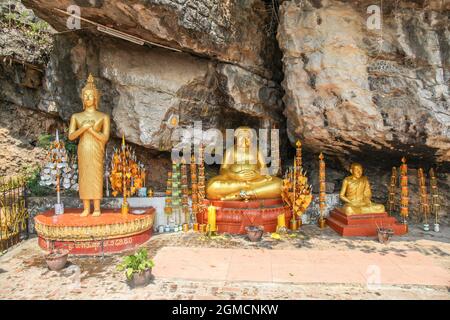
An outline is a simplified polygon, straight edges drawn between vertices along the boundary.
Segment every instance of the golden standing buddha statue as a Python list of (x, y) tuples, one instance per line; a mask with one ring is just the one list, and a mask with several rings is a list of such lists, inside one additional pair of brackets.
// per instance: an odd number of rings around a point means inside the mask
[(84, 111), (72, 115), (69, 128), (69, 139), (73, 140), (80, 138), (78, 146), (79, 189), (80, 198), (83, 202), (84, 209), (81, 215), (83, 217), (90, 215), (90, 201), (92, 200), (94, 204), (94, 209), (93, 216), (98, 216), (101, 214), (100, 207), (100, 202), (103, 196), (103, 185), (104, 163), (105, 146), (110, 136), (110, 116), (97, 110), (99, 98), (99, 93), (94, 83), (94, 79), (90, 73), (86, 86), (82, 89), (82, 98)]
[(353, 163), (350, 168), (350, 171), (352, 175), (345, 178), (340, 193), (340, 199), (345, 203), (343, 207), (338, 209), (347, 215), (379, 213), (384, 213), (385, 209), (383, 204), (372, 203), (371, 200), (372, 195), (370, 185), (367, 177), (362, 175), (363, 173), (363, 168), (361, 164), (357, 163)]
[(225, 150), (224, 160), (220, 168), (220, 174), (209, 181), (207, 187), (207, 198), (211, 200), (239, 200), (258, 199), (281, 198), (282, 179), (272, 176), (264, 174), (267, 170), (262, 154), (259, 149), (255, 152), (251, 152), (253, 133), (251, 129), (247, 127), (240, 127), (235, 131), (236, 145), (232, 148)]

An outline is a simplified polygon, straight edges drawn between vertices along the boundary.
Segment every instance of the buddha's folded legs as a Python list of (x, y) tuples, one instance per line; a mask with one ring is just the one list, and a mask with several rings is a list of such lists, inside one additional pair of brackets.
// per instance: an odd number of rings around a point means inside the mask
[(268, 183), (266, 182), (259, 185), (255, 184), (253, 191), (255, 198), (260, 199), (262, 199), (279, 198), (280, 196), (282, 185), (282, 179), (276, 177), (272, 177), (271, 181)]
[(373, 203), (372, 204), (363, 206), (350, 205), (346, 204), (341, 208), (339, 210), (347, 215), (364, 214), (380, 213), (384, 213), (385, 209), (383, 204), (379, 204)]
[(232, 181), (222, 178), (222, 176), (217, 176), (210, 181), (207, 188), (207, 198), (213, 200), (241, 200), (241, 191), (245, 191), (251, 198), (261, 199), (278, 198), (280, 194), (282, 185), (282, 180), (276, 177), (272, 177), (270, 180), (264, 179), (260, 179), (257, 181), (250, 181), (246, 182), (242, 181)]
[(246, 186), (245, 182), (232, 181), (226, 180), (221, 176), (217, 176), (213, 178), (208, 184), (207, 191), (207, 198), (211, 200), (219, 200), (228, 195), (233, 193), (237, 193), (241, 190), (245, 188)]
[(371, 205), (362, 207), (361, 209), (361, 213), (365, 214), (374, 213), (383, 213), (385, 212), (385, 208), (383, 204), (379, 204), (373, 203)]
[(342, 208), (338, 209), (345, 214), (348, 215), (362, 214), (361, 213), (361, 207), (357, 206), (348, 205), (346, 204)]

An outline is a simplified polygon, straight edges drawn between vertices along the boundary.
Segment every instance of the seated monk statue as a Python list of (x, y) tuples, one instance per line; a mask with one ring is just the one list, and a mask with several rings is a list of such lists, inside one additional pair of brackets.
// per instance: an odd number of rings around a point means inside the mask
[(206, 191), (208, 200), (239, 200), (281, 198), (282, 179), (267, 174), (267, 169), (261, 152), (252, 146), (253, 131), (247, 127), (240, 127), (235, 131), (236, 145), (226, 150), (220, 170), (220, 174), (209, 180)]
[(340, 193), (340, 199), (344, 202), (344, 206), (337, 209), (348, 215), (378, 213), (384, 213), (385, 209), (383, 204), (372, 203), (371, 200), (372, 195), (370, 185), (367, 177), (362, 175), (363, 173), (363, 168), (361, 164), (357, 163), (353, 163), (350, 168), (350, 171), (352, 175), (345, 178)]

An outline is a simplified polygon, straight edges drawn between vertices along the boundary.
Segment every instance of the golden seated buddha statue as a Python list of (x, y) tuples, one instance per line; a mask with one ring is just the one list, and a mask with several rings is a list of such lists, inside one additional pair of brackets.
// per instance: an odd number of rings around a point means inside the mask
[(371, 200), (372, 195), (370, 185), (367, 177), (363, 175), (363, 168), (361, 164), (357, 163), (353, 163), (350, 168), (350, 171), (352, 175), (345, 178), (340, 193), (340, 199), (344, 202), (344, 206), (337, 209), (348, 215), (378, 213), (384, 213), (385, 209), (383, 204), (372, 203)]
[(257, 148), (252, 146), (253, 131), (247, 127), (240, 127), (235, 131), (236, 145), (226, 150), (220, 170), (220, 174), (209, 180), (206, 191), (208, 200), (240, 200), (281, 198), (282, 179), (267, 174), (267, 170), (262, 153)]

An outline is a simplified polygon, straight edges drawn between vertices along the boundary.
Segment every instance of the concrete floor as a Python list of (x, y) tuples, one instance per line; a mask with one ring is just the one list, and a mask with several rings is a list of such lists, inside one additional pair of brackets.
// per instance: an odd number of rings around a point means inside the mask
[(0, 299), (445, 299), (450, 300), (450, 228), (443, 226), (440, 233), (425, 233), (418, 228), (411, 226), (409, 235), (394, 238), (388, 245), (382, 245), (373, 238), (342, 238), (329, 229), (321, 230), (314, 226), (304, 226), (300, 232), (284, 236), (281, 240), (272, 239), (267, 233), (261, 242), (251, 243), (242, 236), (221, 236), (211, 239), (194, 232), (156, 235), (145, 245), (155, 262), (154, 279), (147, 287), (131, 289), (127, 284), (123, 273), (116, 270), (116, 265), (120, 262), (122, 255), (99, 257), (70, 257), (68, 266), (60, 272), (48, 271), (36, 238), (22, 242), (0, 257)]

